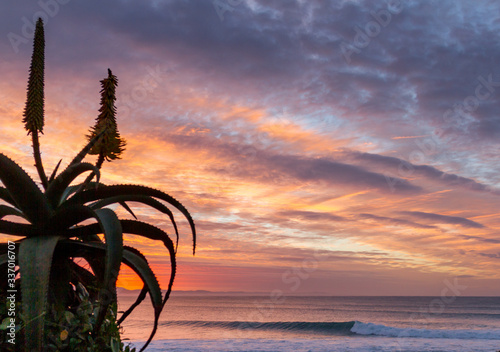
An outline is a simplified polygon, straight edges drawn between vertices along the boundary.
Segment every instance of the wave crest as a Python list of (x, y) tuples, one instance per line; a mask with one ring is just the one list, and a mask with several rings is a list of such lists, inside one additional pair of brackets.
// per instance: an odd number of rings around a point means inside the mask
[(369, 323), (365, 323), (357, 321), (343, 322), (253, 322), (231, 321), (164, 321), (159, 325), (168, 326), (180, 326), (206, 328), (216, 328), (228, 330), (247, 330), (277, 331), (295, 333), (299, 332), (327, 335), (339, 335), (343, 336), (356, 335), (367, 335), (404, 338), (409, 337), (416, 338), (467, 339), (490, 340), (500, 340), (500, 330), (468, 330), (464, 329), (456, 330), (433, 329), (398, 328), (379, 324)]
[(406, 337), (427, 338), (438, 338), (461, 339), (478, 339), (495, 340), (500, 339), (500, 330), (468, 330), (464, 329), (456, 330), (432, 329), (397, 328), (379, 324), (367, 323), (356, 321), (350, 331), (359, 335), (370, 335), (392, 337), (398, 337), (402, 338)]

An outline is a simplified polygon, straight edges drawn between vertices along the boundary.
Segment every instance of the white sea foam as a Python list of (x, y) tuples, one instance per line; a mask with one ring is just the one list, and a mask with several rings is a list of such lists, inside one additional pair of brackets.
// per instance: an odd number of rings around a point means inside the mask
[(462, 329), (456, 330), (434, 329), (424, 329), (402, 328), (398, 328), (382, 325), (370, 323), (364, 323), (356, 321), (350, 331), (360, 335), (370, 335), (392, 337), (404, 337), (431, 338), (447, 339), (496, 340), (500, 340), (500, 330), (468, 330)]

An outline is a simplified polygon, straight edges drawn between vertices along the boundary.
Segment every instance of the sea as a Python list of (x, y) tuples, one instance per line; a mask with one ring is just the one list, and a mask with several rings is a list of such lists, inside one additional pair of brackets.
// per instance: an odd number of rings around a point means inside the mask
[[(151, 352), (168, 351), (190, 352), (199, 351), (260, 351), (298, 351), (387, 352), (391, 351), (418, 352), (500, 352), (500, 297), (362, 297), (282, 296), (208, 295), (175, 295), (168, 301), (162, 314), (157, 332), (153, 341), (146, 350)], [(125, 343), (140, 349), (148, 337), (153, 325), (153, 311), (147, 298), (127, 319), (122, 326), (122, 334)], [(119, 309), (125, 309), (133, 303), (137, 293), (119, 294)]]

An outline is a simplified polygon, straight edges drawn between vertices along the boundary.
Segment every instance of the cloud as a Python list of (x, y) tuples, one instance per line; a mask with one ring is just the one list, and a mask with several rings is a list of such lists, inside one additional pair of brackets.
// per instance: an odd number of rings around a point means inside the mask
[(431, 213), (415, 211), (401, 211), (400, 214), (408, 215), (420, 219), (429, 221), (435, 223), (443, 223), (448, 224), (459, 225), (466, 228), (484, 228), (485, 226), (481, 224), (471, 220), (462, 217), (442, 215), (440, 214)]
[[(289, 155), (275, 155), (266, 158), (268, 163), (275, 166), (279, 170), (283, 171), (304, 181), (326, 181), (333, 184), (354, 185), (362, 189), (373, 188), (386, 193), (390, 189), (387, 178), (382, 174), (368, 171), (360, 167), (330, 160), (326, 158), (308, 158)], [(418, 193), (422, 189), (412, 184), (406, 180), (399, 178), (395, 188), (397, 192), (410, 193)]]
[(500, 244), (500, 240), (495, 239), (491, 238), (485, 238), (480, 236), (466, 235), (461, 235), (459, 236), (465, 239), (471, 239), (479, 241), (485, 243), (496, 244)]
[(399, 158), (370, 153), (348, 152), (344, 152), (347, 156), (359, 161), (371, 163), (381, 167), (390, 167), (397, 170), (401, 168), (412, 174), (419, 175), (431, 180), (437, 181), (449, 187), (456, 187), (456, 186), (475, 191), (484, 192), (491, 192), (496, 194), (500, 194), (500, 191), (478, 182), (472, 179), (453, 174), (448, 173), (441, 171), (435, 167), (428, 165), (416, 165)]
[[(251, 145), (226, 141), (206, 134), (198, 135), (174, 135), (170, 134), (161, 138), (176, 144), (179, 147), (203, 151), (210, 155), (228, 159), (229, 163), (210, 170), (227, 176), (252, 179), (267, 183), (281, 183), (291, 178), (303, 182), (324, 182), (329, 185), (339, 185), (354, 188), (358, 190), (371, 189), (390, 194), (391, 188), (387, 178), (384, 174), (369, 171), (360, 166), (348, 164), (323, 157), (306, 156), (286, 153), (278, 154), (266, 149), (259, 149)], [(404, 179), (396, 177), (393, 187), (396, 193), (413, 194), (421, 192), (422, 188)]]
[(347, 221), (347, 219), (341, 216), (335, 215), (334, 214), (317, 212), (309, 211), (288, 210), (286, 211), (281, 211), (275, 214), (276, 215), (281, 217), (292, 218), (297, 218), (302, 219), (308, 221), (316, 222), (321, 221), (334, 222), (338, 222)]
[(498, 259), (500, 259), (500, 253), (478, 253), (478, 255), (489, 258)]
[(435, 226), (425, 225), (406, 220), (394, 218), (379, 216), (376, 215), (363, 213), (364, 214), (359, 214), (358, 216), (363, 219), (368, 219), (397, 226), (402, 226), (414, 228), (427, 229), (434, 229), (437, 227)]

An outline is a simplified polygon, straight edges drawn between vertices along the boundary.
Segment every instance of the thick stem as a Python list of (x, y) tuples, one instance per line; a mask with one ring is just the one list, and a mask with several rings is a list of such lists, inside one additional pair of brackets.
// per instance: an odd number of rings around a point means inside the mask
[(95, 166), (100, 170), (102, 166), (105, 159), (104, 154), (102, 153), (100, 153), (97, 161)]
[(35, 161), (35, 166), (37, 169), (40, 178), (44, 189), (48, 188), (48, 181), (43, 166), (40, 151), (40, 146), (38, 138), (38, 131), (34, 130), (36, 131), (32, 131), (33, 151), (33, 153)]

